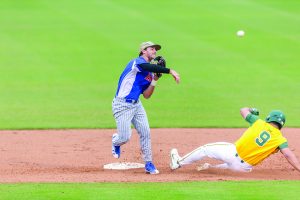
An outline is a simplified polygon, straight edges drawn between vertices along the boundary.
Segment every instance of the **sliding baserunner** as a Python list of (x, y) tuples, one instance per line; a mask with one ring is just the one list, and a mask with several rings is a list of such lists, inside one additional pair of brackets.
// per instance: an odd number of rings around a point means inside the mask
[(293, 167), (300, 172), (300, 165), (298, 160), (292, 151), (288, 147), (287, 139), (282, 136), (281, 129), (284, 125), (286, 120), (285, 116), (281, 111), (277, 110), (270, 112), (265, 121), (258, 118), (259, 112), (256, 108), (242, 108), (240, 112), (243, 118), (250, 123), (250, 126), (238, 140), (234, 144), (225, 142), (220, 142), (203, 145), (182, 157), (179, 156), (177, 149), (172, 149), (170, 153), (171, 160), (170, 167), (173, 170), (203, 159), (206, 157), (212, 158), (224, 162), (221, 164), (214, 165), (207, 163), (198, 166), (198, 171), (210, 168), (229, 169), (234, 171), (247, 172), (252, 171), (252, 168), (273, 153), (275, 153), (279, 150)]

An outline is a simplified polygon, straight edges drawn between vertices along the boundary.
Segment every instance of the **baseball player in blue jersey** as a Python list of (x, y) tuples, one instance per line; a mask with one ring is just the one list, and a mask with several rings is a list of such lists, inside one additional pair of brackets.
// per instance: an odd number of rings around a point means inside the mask
[(113, 100), (112, 105), (113, 114), (116, 121), (117, 129), (117, 133), (113, 134), (112, 139), (112, 153), (115, 158), (119, 158), (121, 153), (120, 146), (128, 142), (131, 136), (131, 124), (133, 124), (139, 135), (141, 148), (145, 165), (145, 172), (151, 174), (158, 174), (159, 172), (152, 162), (151, 140), (150, 133), (150, 129), (146, 113), (142, 104), (138, 97), (142, 94), (147, 100), (153, 94), (156, 83), (159, 78), (155, 73), (164, 73), (172, 75), (178, 84), (180, 80), (179, 74), (174, 70), (155, 64), (150, 63), (156, 56), (156, 52), (161, 49), (161, 46), (150, 41), (148, 42), (144, 42), (140, 45), (139, 56), (128, 63), (120, 77), (116, 94)]

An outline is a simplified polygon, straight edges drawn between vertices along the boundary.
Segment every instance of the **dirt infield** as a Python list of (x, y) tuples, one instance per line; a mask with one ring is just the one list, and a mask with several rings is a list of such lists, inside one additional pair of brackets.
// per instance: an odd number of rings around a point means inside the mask
[[(130, 142), (122, 147), (121, 159), (117, 160), (111, 156), (111, 136), (115, 130), (46, 130), (24, 131), (0, 131), (0, 175), (2, 183), (31, 182), (154, 182), (177, 181), (218, 180), (255, 180), (259, 179), (276, 180), (300, 180), (300, 173), (296, 171), (290, 166), (285, 158), (279, 153), (272, 155), (255, 168), (252, 173), (240, 173), (221, 170), (210, 169), (206, 171), (198, 172), (195, 170), (197, 163), (181, 169), (172, 172), (169, 168), (169, 153), (170, 149), (176, 147), (181, 155), (190, 151), (203, 144), (222, 141), (233, 142), (238, 138), (245, 129), (152, 129), (152, 139), (153, 159), (156, 166), (160, 171), (160, 175), (148, 175), (144, 173), (144, 169), (136, 169), (123, 171), (109, 170), (104, 170), (103, 165), (109, 163), (118, 162), (138, 162), (143, 163), (140, 153), (140, 149), (137, 132), (134, 130)], [(289, 146), (300, 159), (300, 129), (287, 128), (282, 130), (289, 142)]]

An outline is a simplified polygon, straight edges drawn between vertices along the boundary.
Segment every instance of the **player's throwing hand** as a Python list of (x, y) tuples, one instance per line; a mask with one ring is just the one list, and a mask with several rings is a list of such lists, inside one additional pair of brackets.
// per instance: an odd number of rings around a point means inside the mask
[(173, 77), (177, 83), (178, 85), (180, 81), (180, 76), (179, 75), (175, 70), (171, 69), (170, 68), (170, 73)]

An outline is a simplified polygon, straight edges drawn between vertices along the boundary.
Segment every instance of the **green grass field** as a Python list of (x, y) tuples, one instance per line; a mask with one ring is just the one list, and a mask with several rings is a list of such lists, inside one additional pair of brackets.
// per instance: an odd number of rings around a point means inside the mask
[(299, 199), (299, 182), (285, 181), (244, 181), (240, 182), (230, 181), (225, 182), (192, 182), (170, 183), (114, 183), (66, 184), (12, 184), (0, 185), (1, 199), (43, 200), (53, 199), (68, 200), (90, 200), (99, 199), (103, 200), (118, 199), (143, 199), (147, 200), (158, 199), (172, 199), (176, 200), (189, 199), (204, 199), (208, 200), (212, 199), (227, 200), (248, 200), (283, 199)]
[[(79, 128), (114, 128), (115, 124), (111, 111), (111, 102), (116, 90), (118, 78), (128, 61), (137, 56), (139, 45), (142, 41), (152, 40), (162, 45), (162, 49), (159, 53), (166, 57), (168, 66), (177, 70), (181, 75), (182, 81), (181, 85), (176, 85), (171, 76), (166, 75), (160, 80), (155, 93), (150, 100), (143, 100), (152, 127), (243, 127), (247, 125), (239, 115), (239, 109), (244, 106), (254, 106), (260, 109), (264, 118), (271, 109), (281, 109), (287, 114), (287, 126), (299, 128), (298, 114), (300, 110), (299, 76), (300, 26), (300, 3), (294, 0), (284, 1), (274, 0), (256, 1), (228, 1), (216, 0), (199, 2), (195, 0), (181, 1), (153, 1), (148, 4), (137, 1), (107, 0), (69, 1), (32, 0), (20, 1), (3, 0), (0, 9), (0, 72), (1, 76), (0, 83), (0, 129)], [(246, 36), (238, 39), (235, 32), (241, 29), (245, 30)]]
[[(96, 128), (115, 128), (115, 124), (111, 111), (111, 102), (115, 92), (119, 76), (128, 61), (137, 56), (139, 43), (150, 40), (161, 44), (163, 49), (158, 53), (165, 56), (168, 66), (181, 73), (182, 82), (177, 86), (170, 76), (164, 75), (157, 85), (156, 92), (150, 100), (143, 100), (152, 127), (243, 127), (247, 125), (239, 115), (239, 109), (245, 106), (258, 107), (264, 118), (271, 109), (282, 109), (287, 116), (287, 127), (299, 127), (300, 75), (299, 59), (300, 45), (300, 2), (295, 0), (212, 0), (208, 1), (186, 0), (172, 0), (144, 2), (136, 0), (129, 1), (121, 0), (62, 0), (58, 1), (44, 0), (2, 0), (0, 8), (0, 129)], [(180, 183), (109, 184), (105, 183), (77, 184), (0, 184), (0, 199), (154, 199), (299, 199), (298, 195), (299, 181), (252, 181), (250, 182), (202, 182)], [(241, 29), (246, 31), (245, 37), (239, 39), (235, 33)]]

